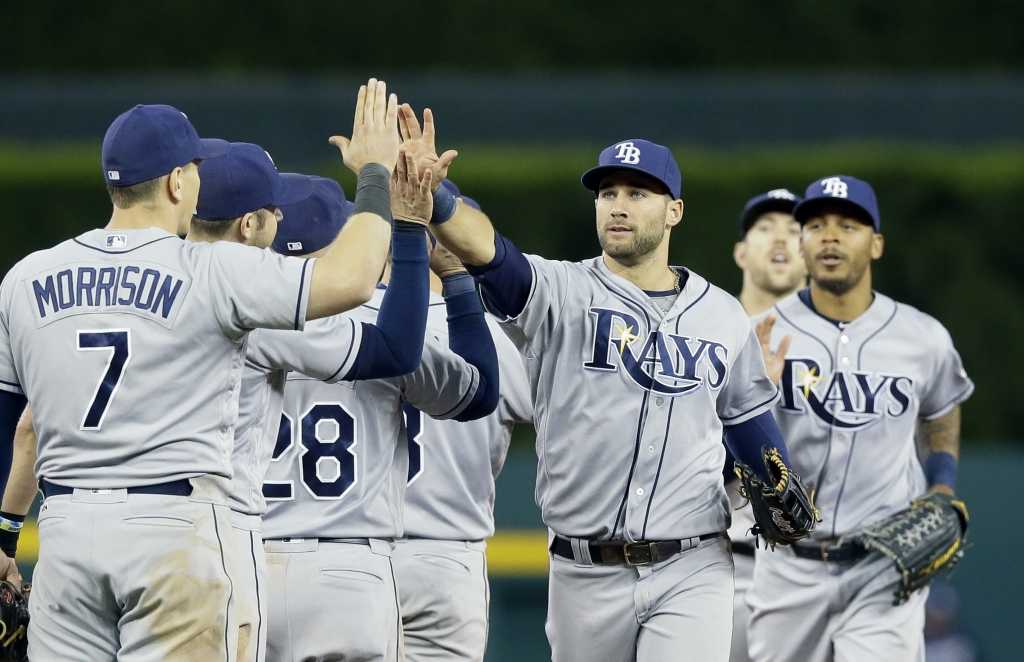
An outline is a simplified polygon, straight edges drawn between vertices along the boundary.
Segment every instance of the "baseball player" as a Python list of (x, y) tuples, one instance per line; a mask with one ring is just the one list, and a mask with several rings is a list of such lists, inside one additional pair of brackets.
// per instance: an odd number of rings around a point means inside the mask
[[(757, 662), (898, 661), (923, 660), (924, 590), (914, 593), (905, 604), (893, 606), (893, 588), (899, 578), (890, 560), (844, 537), (904, 509), (926, 490), (953, 494), (959, 448), (960, 405), (974, 390), (947, 331), (935, 319), (872, 290), (871, 262), (882, 257), (884, 243), (875, 193), (866, 182), (840, 174), (812, 182), (793, 214), (802, 227), (801, 244), (812, 284), (776, 304), (767, 319), (772, 338), (767, 357), (771, 371), (781, 375), (781, 397), (774, 411), (789, 444), (794, 468), (817, 493), (816, 501), (822, 521), (809, 539), (771, 553), (757, 551), (753, 585), (746, 595), (752, 614), (748, 631), (750, 657)], [(926, 427), (932, 453), (922, 468), (913, 441), (918, 420)], [(793, 339), (786, 352), (779, 346), (786, 335)]]
[[(28, 653), (33, 660), (230, 660), (234, 658), (232, 587), (226, 568), (234, 548), (227, 507), (231, 473), (230, 457), (245, 334), (254, 327), (302, 328), (304, 321), (342, 312), (367, 299), (390, 236), (388, 180), (398, 156), (395, 97), (387, 100), (385, 86), (372, 79), (360, 92), (353, 137), (334, 141), (370, 193), (356, 199), (357, 212), (332, 252), (318, 260), (297, 260), (229, 243), (194, 244), (181, 241), (196, 207), (200, 180), (196, 162), (223, 152), (227, 144), (202, 142), (185, 116), (170, 106), (138, 106), (120, 116), (107, 131), (102, 151), (103, 169), (115, 210), (108, 225), (23, 259), (7, 275), (0, 289), (0, 389), (27, 394), (38, 444), (34, 469), (45, 497), (39, 516), (40, 551), (31, 606)], [(303, 191), (278, 183), (270, 207), (300, 197)], [(5, 553), (13, 558), (15, 539), (4, 538)], [(11, 469), (26, 474), (32, 466)]]
[[(504, 463), (515, 423), (532, 421), (529, 386), (521, 356), (491, 317), (486, 320), (497, 351), (500, 375), (499, 403), (495, 413), (472, 422), (436, 421), (408, 404), (405, 408), (409, 456), (409, 481), (405, 498), (405, 538), (396, 541), (392, 561), (400, 596), (406, 659), (412, 662), (431, 660), (483, 660), (487, 640), (489, 594), (484, 539), (494, 535), (495, 480)], [(440, 280), (435, 276), (431, 280), (431, 304), (427, 324), (429, 333), (446, 344), (448, 332), (445, 322)], [(460, 193), (448, 179), (444, 181), (458, 197)], [(459, 197), (466, 204), (477, 205), (470, 197)]]
[[(269, 505), (262, 521), (268, 569), (268, 630), (267, 659), (273, 662), (298, 662), (312, 659), (403, 660), (401, 621), (391, 558), (393, 539), (403, 535), (402, 508), (409, 467), (403, 406), (408, 403), (431, 417), (468, 421), (493, 413), (498, 403), (498, 360), (473, 283), (460, 263), (438, 246), (431, 255), (431, 267), (442, 280), (448, 317), (448, 346), (427, 334), (419, 367), (404, 377), (327, 384), (297, 372), (288, 374), (277, 442), (262, 490)], [(387, 291), (381, 288), (369, 304), (349, 313), (355, 320), (373, 324)]]
[[(739, 299), (747, 316), (759, 316), (781, 299), (806, 286), (806, 267), (799, 250), (800, 227), (791, 214), (800, 198), (786, 189), (776, 189), (750, 199), (745, 205), (740, 217), (740, 240), (734, 246), (734, 260), (743, 273), (743, 284)], [(735, 566), (734, 577), (735, 586), (733, 635), (730, 662), (748, 662), (746, 624), (750, 615), (744, 597), (753, 577), (755, 539), (749, 532), (754, 525), (754, 518), (750, 508), (741, 495), (731, 459), (727, 458), (725, 469), (726, 488), (733, 508), (733, 520), (728, 532), (731, 540)]]
[[(440, 188), (435, 190), (433, 230), (471, 268), (487, 308), (506, 321), (506, 331), (526, 359), (538, 436), (538, 502), (552, 535), (547, 632), (555, 662), (606, 660), (728, 660), (731, 639), (733, 590), (732, 561), (725, 532), (731, 511), (722, 481), (723, 435), (736, 457), (765, 472), (760, 449), (768, 445), (785, 454), (785, 445), (769, 410), (779, 395), (767, 376), (750, 320), (734, 298), (687, 269), (668, 266), (670, 231), (682, 221), (681, 176), (669, 149), (638, 138), (620, 142), (602, 151), (598, 166), (584, 173), (583, 185), (596, 193), (597, 229), (603, 255), (577, 264), (524, 255), (493, 229), (487, 217)], [(404, 149), (426, 164), (435, 160), (432, 118), (426, 111), (423, 135), (410, 108), (402, 106)]]
[[(395, 220), (393, 257), (394, 283), (385, 296), (376, 324), (359, 324), (344, 314), (310, 322), (302, 332), (262, 329), (249, 333), (239, 399), (239, 416), (232, 455), (233, 483), (230, 500), (232, 529), (240, 552), (231, 571), (238, 622), (238, 660), (255, 662), (266, 658), (266, 567), (260, 523), (266, 505), (260, 488), (276, 442), (287, 370), (295, 370), (328, 381), (389, 377), (413, 372), (421, 357), (429, 293), (425, 226), (430, 216), (429, 175), (422, 184), (415, 172), (405, 170), (404, 163), (393, 180), (392, 208)], [(309, 197), (270, 212), (262, 208), (261, 182), (273, 181), (273, 162), (260, 146), (233, 142), (226, 154), (204, 161), (199, 168), (203, 185), (188, 239), (203, 241), (232, 241), (268, 248), (273, 244), (286, 254), (288, 244), (314, 256), (327, 250), (353, 209), (340, 186), (332, 180), (289, 173), (280, 176), (283, 181), (311, 188)], [(280, 219), (284, 220), (283, 245), (274, 243)]]

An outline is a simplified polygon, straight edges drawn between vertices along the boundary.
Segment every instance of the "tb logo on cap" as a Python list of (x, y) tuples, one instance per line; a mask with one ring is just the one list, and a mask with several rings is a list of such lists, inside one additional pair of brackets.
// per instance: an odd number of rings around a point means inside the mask
[(848, 185), (838, 177), (832, 177), (821, 180), (821, 184), (823, 185), (823, 194), (833, 196), (831, 197), (848, 198)]
[[(776, 199), (794, 200), (796, 199), (795, 195), (786, 189), (775, 189), (767, 193), (767, 196), (771, 198)], [(845, 184), (842, 185), (845, 187)]]
[(624, 164), (638, 164), (640, 161), (641, 150), (636, 147), (632, 141), (627, 141), (614, 146), (619, 150), (614, 157), (619, 160)]

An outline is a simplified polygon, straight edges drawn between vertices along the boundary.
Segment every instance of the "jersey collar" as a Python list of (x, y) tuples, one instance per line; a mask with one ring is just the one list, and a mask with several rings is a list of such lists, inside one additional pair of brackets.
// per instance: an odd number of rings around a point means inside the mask
[(677, 299), (667, 313), (651, 300), (648, 294), (631, 282), (611, 271), (605, 263), (603, 257), (599, 256), (590, 260), (590, 265), (600, 280), (612, 291), (625, 296), (644, 306), (646, 310), (652, 313), (654, 318), (659, 320), (674, 316), (679, 314), (702, 297), (707, 292), (708, 284), (706, 280), (692, 271), (683, 267), (672, 266), (671, 268), (680, 272), (682, 288)]
[(159, 228), (131, 229), (125, 229), (111, 230), (99, 228), (87, 232), (75, 238), (75, 242), (81, 245), (104, 253), (113, 254), (128, 253), (153, 242), (170, 239), (181, 240), (177, 236)]

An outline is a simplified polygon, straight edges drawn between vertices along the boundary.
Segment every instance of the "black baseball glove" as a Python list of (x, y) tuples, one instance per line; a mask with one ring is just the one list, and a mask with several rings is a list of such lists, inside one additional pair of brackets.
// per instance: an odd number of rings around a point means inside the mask
[(929, 493), (912, 503), (910, 507), (878, 522), (852, 537), (868, 549), (879, 551), (894, 562), (902, 578), (894, 593), (894, 605), (903, 604), (912, 592), (930, 585), (940, 573), (949, 573), (963, 556), (969, 517), (965, 504), (953, 496), (937, 493)]
[(27, 629), (29, 621), (28, 600), (31, 585), (25, 584), (22, 591), (18, 590), (15, 585), (7, 581), (0, 581), (0, 662), (24, 662), (28, 661), (27, 652)]
[(753, 535), (763, 537), (772, 548), (779, 544), (788, 545), (805, 537), (813, 531), (819, 519), (811, 497), (803, 487), (800, 477), (786, 467), (776, 447), (763, 446), (762, 457), (773, 484), (768, 484), (762, 481), (749, 466), (740, 461), (736, 461), (735, 470), (742, 483), (740, 494), (750, 502), (755, 522), (750, 531)]

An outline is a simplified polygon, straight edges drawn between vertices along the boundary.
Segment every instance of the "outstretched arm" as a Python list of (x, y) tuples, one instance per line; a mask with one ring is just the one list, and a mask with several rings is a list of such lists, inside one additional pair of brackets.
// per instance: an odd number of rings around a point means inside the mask
[(421, 359), (429, 304), (429, 270), (425, 227), (430, 217), (432, 205), (430, 186), (432, 174), (428, 169), (421, 180), (411, 158), (401, 157), (392, 181), (393, 209), (395, 217), (391, 280), (382, 301), (376, 324), (363, 323), (359, 352), (352, 367), (345, 377), (348, 381), (394, 377), (410, 373), (418, 367)]
[(334, 315), (359, 306), (370, 299), (385, 264), (391, 238), (392, 219), (389, 186), (399, 153), (399, 139), (397, 129), (398, 102), (395, 94), (388, 97), (386, 83), (371, 78), (367, 85), (360, 87), (351, 139), (335, 135), (329, 140), (341, 150), (345, 164), (359, 175), (353, 212), (327, 254), (314, 262), (306, 318), (313, 319)]
[(10, 474), (0, 507), (0, 569), (0, 577), (20, 587), (22, 578), (14, 560), (21, 528), (34, 499), (38, 488), (34, 472), (38, 442), (33, 427), (31, 407), (26, 406), (15, 431), (14, 440), (14, 451)]
[(496, 409), (499, 398), (499, 368), (498, 359), (492, 336), (485, 320), (485, 315), (470, 278), (459, 261), (439, 243), (431, 257), (431, 267), (441, 279), (444, 286), (444, 296), (448, 314), (449, 348), (476, 368), (479, 373), (479, 384), (471, 401), (454, 419), (462, 422), (478, 419), (488, 415)]
[(423, 111), (424, 120), (422, 130), (414, 111), (408, 104), (403, 104), (399, 110), (399, 122), (402, 138), (402, 150), (413, 158), (419, 168), (433, 171), (432, 189), (435, 197), (431, 231), (466, 265), (483, 266), (491, 262), (495, 256), (495, 234), (492, 224), (486, 215), (466, 204), (457, 201), (440, 183), (447, 175), (448, 167), (457, 155), (452, 149), (438, 157), (435, 144), (435, 130), (432, 112), (429, 108)]

